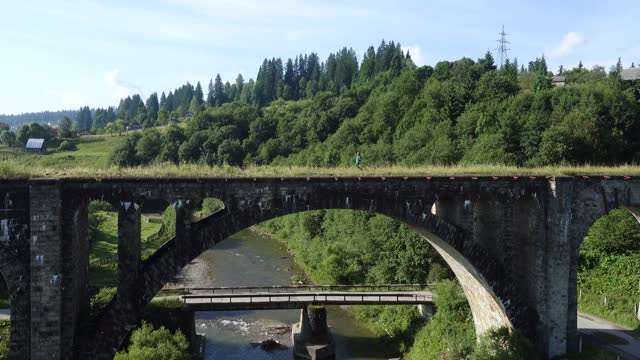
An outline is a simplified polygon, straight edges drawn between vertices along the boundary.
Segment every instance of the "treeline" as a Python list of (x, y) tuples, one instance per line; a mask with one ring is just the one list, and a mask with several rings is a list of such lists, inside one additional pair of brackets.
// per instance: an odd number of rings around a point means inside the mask
[(214, 105), (206, 101), (188, 122), (185, 130), (173, 128), (170, 136), (149, 130), (133, 137), (118, 152), (128, 156), (113, 156), (116, 165), (136, 165), (162, 161), (199, 163), (211, 165), (287, 164), (317, 166), (350, 165), (355, 150), (362, 151), (363, 165), (388, 164), (416, 165), (421, 164), (505, 164), (523, 166), (567, 164), (613, 164), (640, 162), (640, 83), (623, 82), (619, 76), (620, 64), (607, 73), (601, 66), (588, 70), (581, 66), (561, 72), (566, 78), (566, 86), (554, 86), (544, 57), (538, 58), (519, 68), (517, 60), (507, 62), (498, 70), (490, 53), (476, 61), (466, 58), (451, 62), (443, 60), (434, 66), (415, 67), (407, 55), (402, 55), (400, 47), (392, 43), (368, 51), (359, 67), (352, 51), (343, 50), (318, 66), (321, 83), (328, 87), (302, 94), (299, 89), (314, 82), (314, 70), (308, 71), (310, 56), (302, 57), (305, 71), (301, 71), (299, 56), (297, 71), (293, 60), (293, 77), (281, 76), (278, 60), (265, 60), (248, 102), (242, 99), (222, 101), (213, 85)]
[(8, 124), (12, 127), (16, 127), (33, 122), (44, 124), (52, 123), (52, 125), (58, 122), (62, 117), (66, 116), (70, 118), (75, 118), (78, 111), (76, 110), (64, 110), (60, 111), (51, 111), (37, 112), (25, 113), (17, 115), (10, 115), (0, 114), (0, 122)]

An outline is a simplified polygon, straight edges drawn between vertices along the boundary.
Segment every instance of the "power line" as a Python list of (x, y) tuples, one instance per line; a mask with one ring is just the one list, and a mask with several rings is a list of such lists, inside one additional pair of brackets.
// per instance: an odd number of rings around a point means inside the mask
[(510, 42), (506, 40), (507, 33), (505, 33), (504, 28), (504, 24), (502, 27), (502, 31), (498, 34), (501, 36), (500, 39), (496, 40), (499, 44), (498, 48), (496, 50), (498, 51), (500, 58), (500, 68), (504, 67), (503, 66), (504, 61), (507, 57), (507, 51), (511, 49), (507, 47), (509, 43), (510, 45)]

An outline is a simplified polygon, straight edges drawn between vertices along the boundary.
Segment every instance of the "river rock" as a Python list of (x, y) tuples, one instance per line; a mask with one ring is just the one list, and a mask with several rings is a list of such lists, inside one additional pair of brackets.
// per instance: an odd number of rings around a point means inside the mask
[(252, 343), (253, 346), (259, 346), (264, 350), (266, 351), (283, 350), (287, 349), (287, 346), (281, 343), (274, 339), (268, 339), (258, 343)]

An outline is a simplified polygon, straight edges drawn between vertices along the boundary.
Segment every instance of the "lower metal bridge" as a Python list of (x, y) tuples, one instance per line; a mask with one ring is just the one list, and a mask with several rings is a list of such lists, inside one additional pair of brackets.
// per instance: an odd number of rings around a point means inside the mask
[(180, 297), (184, 304), (195, 311), (246, 310), (291, 309), (299, 309), (311, 305), (415, 305), (432, 303), (434, 297), (427, 284), (393, 284), (391, 285), (301, 285), (242, 287), (190, 288), (168, 289), (182, 294)]

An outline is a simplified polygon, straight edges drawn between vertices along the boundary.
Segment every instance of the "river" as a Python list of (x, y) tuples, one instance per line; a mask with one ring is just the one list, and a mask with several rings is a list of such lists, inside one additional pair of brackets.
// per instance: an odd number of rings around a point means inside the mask
[[(303, 274), (284, 247), (275, 241), (261, 236), (251, 231), (244, 231), (232, 236), (201, 255), (191, 264), (184, 268), (179, 277), (178, 285), (195, 287), (284, 285), (291, 284), (293, 280), (304, 278)], [(206, 337), (205, 360), (221, 359), (230, 360), (292, 359), (290, 325), (299, 321), (300, 310), (261, 310), (250, 311), (196, 312), (196, 325), (198, 333), (203, 333)], [(350, 359), (367, 360), (388, 359), (396, 354), (385, 347), (373, 333), (355, 321), (348, 312), (338, 307), (328, 307), (328, 322), (336, 343), (336, 359)], [(267, 352), (252, 344), (269, 338), (273, 338), (287, 345), (288, 349)]]

